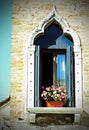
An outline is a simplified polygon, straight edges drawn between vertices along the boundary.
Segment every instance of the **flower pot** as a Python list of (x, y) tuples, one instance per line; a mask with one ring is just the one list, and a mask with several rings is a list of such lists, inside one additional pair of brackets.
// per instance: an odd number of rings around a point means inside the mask
[(50, 102), (46, 101), (46, 106), (49, 107), (63, 107), (64, 104), (61, 100), (61, 102), (49, 101)]

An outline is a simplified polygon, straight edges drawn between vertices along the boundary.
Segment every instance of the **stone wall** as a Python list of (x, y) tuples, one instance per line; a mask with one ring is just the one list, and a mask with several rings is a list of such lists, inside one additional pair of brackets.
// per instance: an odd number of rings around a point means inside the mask
[(85, 111), (85, 112), (89, 113), (89, 109), (88, 111), (89, 105), (89, 80), (88, 82), (89, 74), (89, 38), (88, 33), (89, 35), (89, 28), (88, 30), (89, 24), (89, 1), (87, 0), (40, 0), (34, 1), (36, 0), (13, 0), (12, 7), (13, 5), (12, 18), (12, 38), (11, 57), (11, 107), (11, 120), (14, 121), (19, 117), (21, 117), (26, 111), (26, 98), (27, 100), (26, 93), (27, 82), (26, 75), (26, 68), (27, 62), (26, 64), (27, 56), (27, 47), (29, 43), (30, 39), (30, 35), (33, 30), (37, 28), (42, 20), (48, 16), (48, 15), (51, 11), (53, 7), (53, 3), (56, 7), (57, 11), (59, 15), (60, 16), (68, 22), (71, 27), (71, 28), (75, 30), (79, 36), (81, 41), (82, 55), (82, 74), (83, 86), (81, 86), (83, 89), (83, 107)]

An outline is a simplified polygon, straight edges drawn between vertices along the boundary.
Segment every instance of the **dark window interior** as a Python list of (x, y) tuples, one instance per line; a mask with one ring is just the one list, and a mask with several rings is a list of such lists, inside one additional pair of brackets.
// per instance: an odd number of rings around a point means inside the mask
[(57, 38), (61, 36), (63, 32), (61, 28), (59, 28), (59, 26), (54, 23), (52, 24), (48, 27), (46, 28), (44, 34), (40, 36), (40, 37), (35, 40), (34, 45), (38, 45), (42, 48), (49, 48), (51, 46), (56, 44), (56, 42)]
[(51, 53), (42, 53), (42, 85), (45, 86), (49, 86), (50, 84), (50, 87), (53, 83), (53, 54)]

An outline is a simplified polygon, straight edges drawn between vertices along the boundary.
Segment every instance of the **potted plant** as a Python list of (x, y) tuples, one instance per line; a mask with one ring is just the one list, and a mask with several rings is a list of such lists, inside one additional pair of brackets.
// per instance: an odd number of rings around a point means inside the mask
[(57, 87), (54, 85), (46, 87), (42, 86), (42, 91), (41, 96), (46, 102), (46, 106), (49, 107), (61, 107), (65, 105), (67, 101), (67, 91), (66, 86), (61, 86)]

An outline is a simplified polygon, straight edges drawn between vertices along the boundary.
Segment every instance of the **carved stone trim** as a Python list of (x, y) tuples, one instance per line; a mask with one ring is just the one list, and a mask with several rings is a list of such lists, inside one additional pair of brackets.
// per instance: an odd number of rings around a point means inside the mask
[(34, 43), (35, 38), (38, 36), (38, 35), (43, 33), (43, 35), (46, 27), (47, 29), (47, 25), (48, 27), (51, 23), (55, 22), (59, 24), (63, 30), (63, 34), (66, 35), (64, 34), (70, 35), (73, 39), (74, 47), (78, 47), (77, 46), (79, 47), (80, 45), (80, 41), (79, 37), (75, 31), (70, 27), (66, 21), (66, 20), (59, 16), (56, 10), (56, 8), (54, 5), (53, 8), (51, 12), (48, 16), (48, 17), (43, 20), (37, 29), (33, 30), (30, 37), (30, 43), (29, 41), (30, 44), (28, 45), (33, 45)]

